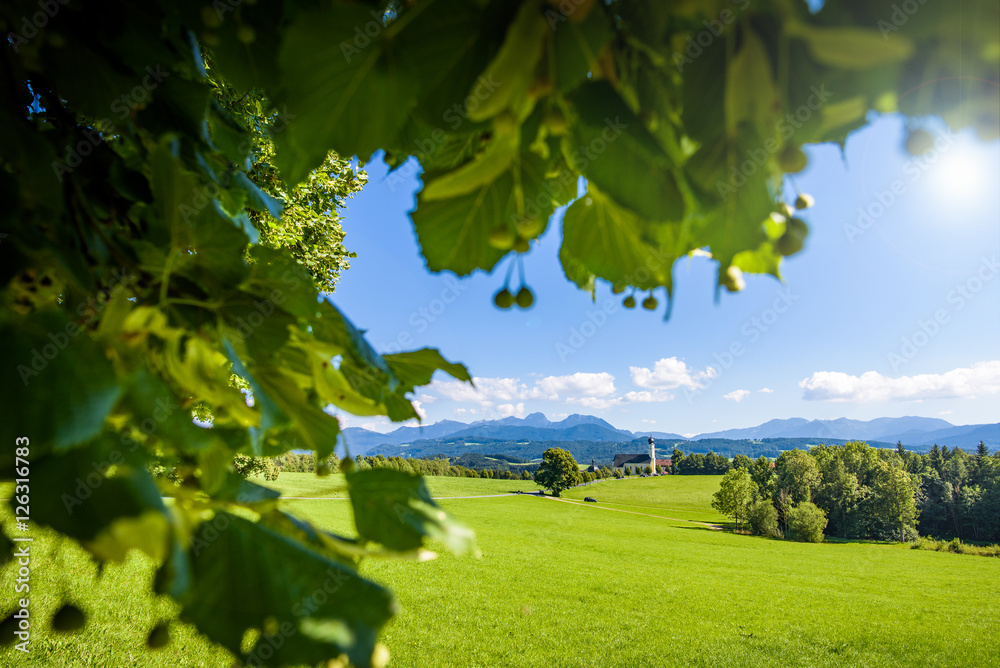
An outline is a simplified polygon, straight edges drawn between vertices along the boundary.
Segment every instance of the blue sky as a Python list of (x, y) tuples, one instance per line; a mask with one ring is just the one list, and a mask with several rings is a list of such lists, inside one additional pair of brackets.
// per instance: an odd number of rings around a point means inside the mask
[[(559, 212), (525, 259), (526, 281), (537, 297), (533, 309), (498, 311), (491, 297), (503, 284), (506, 262), (490, 276), (480, 272), (465, 278), (427, 272), (408, 216), (421, 183), (414, 169), (390, 179), (381, 160), (366, 165), (370, 182), (345, 211), (346, 246), (358, 254), (332, 297), (382, 353), (431, 346), (466, 364), (476, 379), (476, 391), (443, 375), (415, 395), (427, 422), (448, 419), (471, 421), (541, 411), (554, 420), (575, 412), (598, 415), (622, 428), (691, 434), (752, 425), (774, 418), (857, 418), (912, 415), (940, 417), (956, 424), (997, 422), (1000, 413), (1000, 141), (983, 144), (970, 133), (951, 134), (943, 125), (928, 122), (939, 148), (921, 160), (901, 150), (906, 131), (900, 117), (883, 117), (850, 137), (844, 153), (834, 145), (808, 146), (809, 167), (795, 178), (799, 189), (814, 196), (817, 204), (802, 215), (812, 229), (804, 251), (783, 262), (783, 283), (766, 276), (747, 276), (746, 290), (714, 299), (715, 264), (706, 258), (685, 259), (675, 264), (675, 303), (670, 321), (663, 322), (663, 312), (626, 311), (605, 283), (598, 287), (596, 303), (566, 280), (557, 261), (562, 224)], [(346, 425), (386, 430), (395, 426), (383, 421), (345, 416)]]

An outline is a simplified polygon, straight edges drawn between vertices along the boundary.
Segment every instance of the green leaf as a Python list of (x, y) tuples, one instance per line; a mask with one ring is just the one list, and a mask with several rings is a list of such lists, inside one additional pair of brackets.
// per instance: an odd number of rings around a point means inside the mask
[(569, 96), (578, 116), (572, 135), (572, 141), (563, 145), (569, 162), (615, 201), (650, 220), (665, 221), (683, 219), (684, 202), (671, 169), (671, 161), (658, 142), (632, 112), (607, 80), (584, 84)]
[(726, 129), (728, 134), (732, 135), (736, 133), (740, 123), (746, 121), (755, 125), (758, 135), (762, 137), (771, 137), (775, 132), (775, 125), (778, 118), (781, 101), (774, 82), (772, 67), (766, 48), (759, 36), (753, 30), (746, 30), (744, 34), (743, 44), (727, 69), (725, 100)]
[(518, 151), (518, 133), (514, 132), (507, 133), (495, 132), (483, 152), (476, 155), (473, 159), (456, 169), (434, 179), (425, 186), (421, 194), (423, 202), (452, 198), (466, 194), (489, 183), (508, 170)]
[(437, 349), (425, 348), (420, 350), (384, 356), (386, 361), (390, 368), (402, 384), (409, 386), (419, 386), (429, 384), (435, 371), (441, 369), (460, 381), (471, 382), (471, 377), (464, 365), (448, 362)]
[(904, 61), (913, 55), (915, 46), (909, 38), (897, 32), (883, 33), (878, 30), (854, 27), (815, 27), (797, 23), (788, 22), (788, 34), (805, 39), (815, 59), (830, 66), (846, 69), (863, 70), (889, 63)]
[[(4, 420), (2, 430), (4, 440), (12, 445), (15, 437), (27, 435), (32, 440), (32, 453), (61, 452), (76, 447), (97, 436), (104, 426), (106, 418), (121, 396), (122, 389), (103, 350), (77, 322), (69, 320), (63, 312), (47, 309), (15, 321), (9, 317), (0, 321), (0, 341), (7, 361), (0, 396), (9, 415), (17, 416), (17, 420)], [(12, 448), (4, 448), (0, 457), (4, 463), (13, 462)]]
[(507, 252), (490, 246), (488, 242), (490, 232), (496, 227), (507, 224), (510, 216), (516, 214), (513, 177), (509, 171), (495, 180), (466, 195), (444, 200), (420, 201), (417, 209), (411, 214), (423, 255), (431, 272), (449, 270), (460, 276), (468, 275), (477, 269), (491, 270)]
[(440, 540), (452, 551), (458, 553), (476, 551), (474, 533), (453, 519), (433, 501), (421, 477), (391, 469), (371, 469), (347, 474), (351, 501), (356, 527), (361, 538), (379, 543), (392, 550), (407, 551), (419, 548), (425, 538)]
[(563, 242), (560, 251), (560, 259), (564, 266), (577, 267), (577, 271), (566, 276), (584, 288), (596, 276), (618, 285), (631, 285), (642, 290), (671, 285), (672, 249), (660, 247), (657, 238), (657, 226), (645, 222), (631, 212), (620, 207), (593, 187), (584, 196), (576, 200), (566, 211), (563, 221)]
[(535, 68), (545, 46), (550, 30), (542, 11), (542, 0), (528, 0), (522, 4), (507, 31), (507, 35), (499, 51), (481, 75), (486, 82), (496, 82), (500, 85), (484, 101), (476, 98), (476, 89), (470, 90), (469, 95), (477, 104), (466, 106), (470, 120), (479, 121), (493, 117), (508, 108), (518, 108), (534, 80)]
[(166, 555), (171, 533), (170, 525), (158, 488), (145, 468), (125, 464), (126, 454), (109, 440), (97, 446), (70, 452), (63, 455), (47, 455), (32, 462), (31, 481), (46, 493), (32, 497), (32, 520), (42, 526), (48, 526), (78, 541), (98, 558), (104, 560), (123, 561), (129, 549), (140, 548), (159, 561)]
[(276, 219), (280, 219), (284, 207), (282, 203), (273, 197), (264, 192), (241, 171), (237, 171), (234, 177), (234, 185), (246, 192), (249, 197), (248, 206), (257, 211), (265, 212)]
[(331, 147), (343, 156), (366, 158), (378, 148), (392, 146), (423, 91), (448, 77), (474, 43), (479, 11), (473, 5), (455, 0), (439, 0), (420, 4), (401, 13), (394, 23), (383, 26), (383, 17), (366, 5), (335, 3), (317, 11), (301, 13), (286, 32), (279, 58), (282, 67), (284, 92), (279, 100), (288, 120), (288, 129), (276, 135), (278, 149), (277, 164), (287, 183), (299, 183), (311, 169), (319, 165)]
[(614, 35), (608, 25), (603, 11), (588, 11), (587, 17), (581, 22), (571, 21), (562, 21), (555, 26), (553, 49), (557, 89), (562, 92), (568, 92), (586, 80), (587, 74), (595, 69), (600, 52)]
[[(354, 570), (269, 527), (224, 512), (201, 524), (194, 534), (189, 552), (191, 585), (181, 597), (181, 619), (193, 623), (202, 634), (247, 661), (265, 659), (269, 665), (318, 664), (346, 653), (353, 665), (368, 666), (380, 630), (395, 613), (396, 604), (388, 590), (360, 577)], [(242, 638), (248, 629), (264, 630), (248, 654), (241, 653)], [(336, 622), (345, 626), (349, 634), (316, 634), (316, 627)], [(269, 642), (268, 636), (275, 634), (286, 642)]]

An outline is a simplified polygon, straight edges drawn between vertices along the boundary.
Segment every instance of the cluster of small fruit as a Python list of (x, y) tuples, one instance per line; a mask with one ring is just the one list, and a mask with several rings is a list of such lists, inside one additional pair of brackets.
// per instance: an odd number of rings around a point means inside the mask
[(489, 245), (497, 250), (506, 251), (513, 250), (518, 253), (526, 253), (530, 250), (529, 240), (538, 236), (544, 231), (547, 221), (540, 218), (526, 218), (513, 225), (500, 224), (491, 230), (488, 239)]
[[(79, 607), (68, 603), (61, 606), (52, 617), (51, 622), (52, 630), (59, 633), (74, 633), (82, 630), (86, 624), (86, 615)], [(158, 649), (167, 645), (170, 641), (169, 627), (167, 622), (161, 622), (154, 627), (147, 637), (146, 645), (150, 649)], [(18, 621), (12, 614), (0, 623), (0, 645), (8, 645), (13, 643), (16, 637), (15, 632), (18, 628)]]
[(515, 296), (506, 286), (494, 295), (494, 302), (497, 307), (501, 309), (510, 309), (514, 304), (523, 309), (528, 309), (534, 304), (534, 296), (531, 290), (526, 286), (522, 286)]
[[(641, 303), (643, 308), (650, 311), (655, 310), (658, 306), (658, 301), (653, 295), (651, 290), (649, 294)], [(630, 309), (635, 308), (637, 303), (634, 291), (623, 299), (623, 307)], [(625, 286), (616, 285), (612, 287), (612, 294), (621, 294), (626, 290)]]

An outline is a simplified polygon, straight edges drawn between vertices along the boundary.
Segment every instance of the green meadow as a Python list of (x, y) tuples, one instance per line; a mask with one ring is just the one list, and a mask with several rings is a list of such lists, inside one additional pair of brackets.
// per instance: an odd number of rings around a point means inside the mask
[[(719, 477), (675, 476), (603, 482), (567, 491), (561, 500), (524, 495), (494, 498), (443, 498), (503, 493), (509, 489), (535, 489), (531, 482), (431, 477), (428, 485), (443, 506), (476, 530), (482, 557), (456, 557), (444, 553), (427, 563), (368, 561), (361, 571), (396, 591), (402, 610), (381, 639), (391, 651), (390, 666), (833, 666), (988, 666), (1000, 653), (1000, 560), (911, 549), (907, 546), (864, 543), (803, 544), (739, 535), (717, 529), (726, 523), (709, 505)], [(134, 555), (125, 565), (108, 565), (100, 579), (86, 555), (67, 543), (57, 550), (52, 537), (35, 528), (32, 613), (36, 624), (32, 657), (26, 660), (7, 648), (0, 649), (0, 665), (79, 666), (231, 666), (234, 660), (226, 652), (213, 649), (186, 625), (173, 625), (174, 641), (165, 649), (150, 653), (143, 645), (149, 627), (176, 612), (170, 600), (134, 596), (123, 584), (153, 577), (150, 560)], [(346, 532), (351, 526), (349, 506), (341, 500), (302, 499), (284, 501), (288, 509), (330, 530)], [(103, 623), (74, 636), (52, 636), (44, 623), (65, 595)], [(337, 478), (317, 479), (309, 474), (283, 474), (275, 484), (288, 496), (333, 496)], [(13, 578), (9, 565), (4, 571), (5, 590)], [(597, 498), (598, 504), (582, 503), (585, 495)]]

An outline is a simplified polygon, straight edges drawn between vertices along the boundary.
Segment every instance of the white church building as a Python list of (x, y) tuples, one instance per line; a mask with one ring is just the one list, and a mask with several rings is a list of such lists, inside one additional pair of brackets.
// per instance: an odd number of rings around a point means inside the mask
[(671, 464), (671, 459), (663, 459), (657, 460), (655, 453), (655, 440), (650, 436), (648, 440), (649, 452), (640, 454), (615, 454), (613, 462), (613, 471), (619, 471), (623, 472), (627, 469), (630, 474), (642, 474), (647, 466), (655, 473), (657, 465), (668, 471)]

